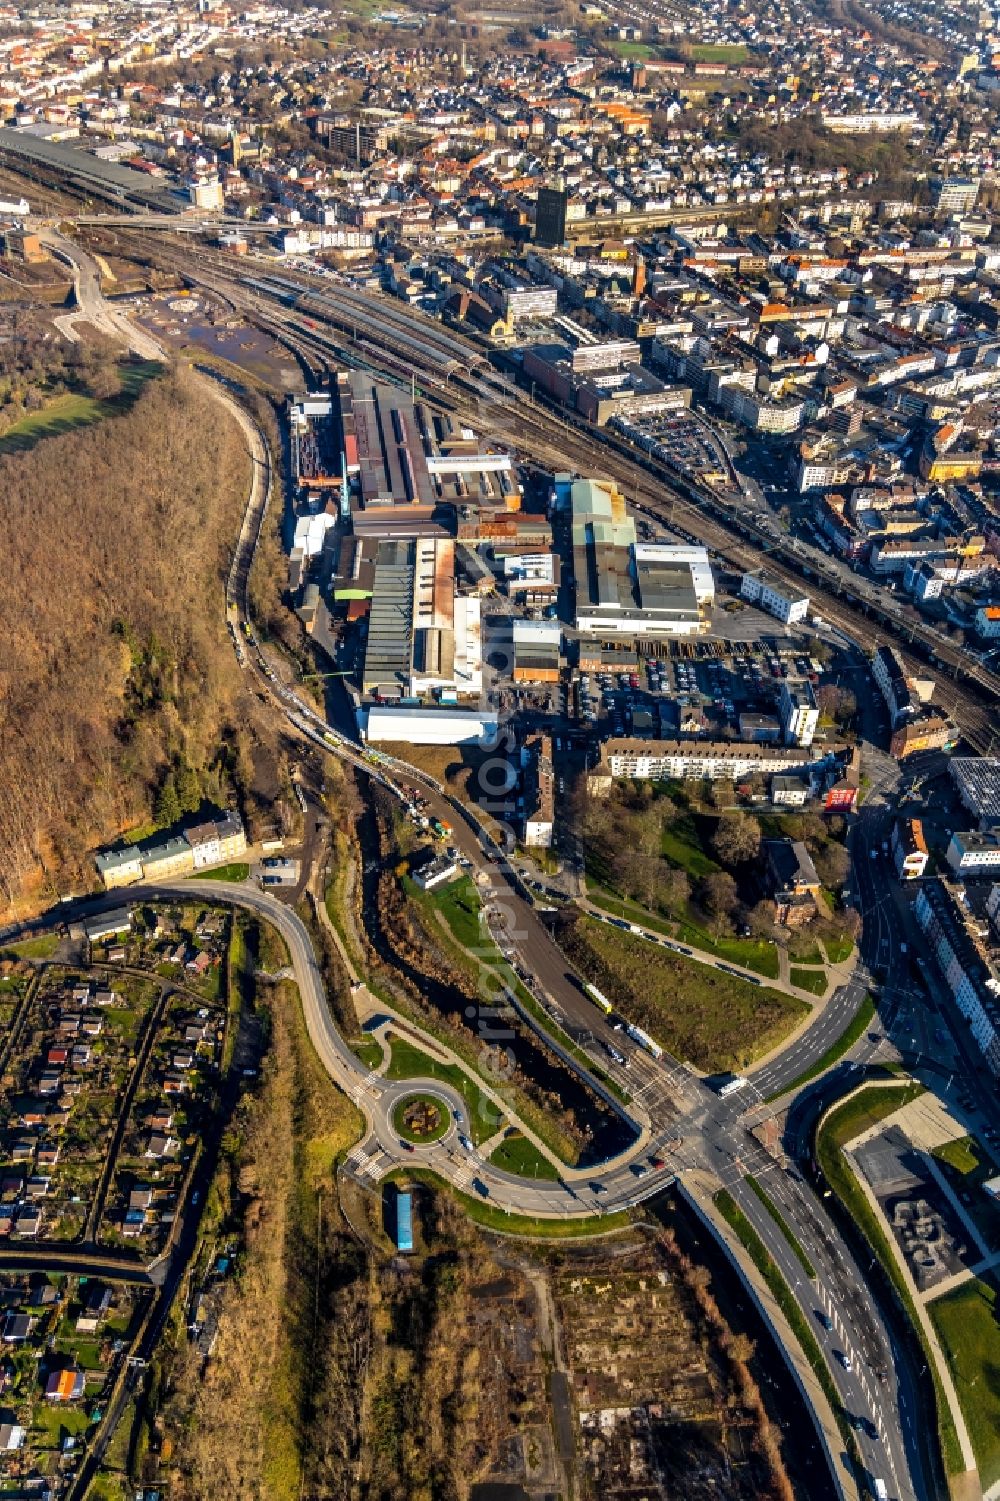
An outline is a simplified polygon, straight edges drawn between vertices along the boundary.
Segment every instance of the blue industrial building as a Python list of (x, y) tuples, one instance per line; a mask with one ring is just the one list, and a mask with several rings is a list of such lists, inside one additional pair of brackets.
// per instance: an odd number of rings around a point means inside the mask
[(396, 1211), (395, 1238), (397, 1250), (401, 1252), (413, 1252), (412, 1196), (410, 1190), (399, 1190), (396, 1197)]

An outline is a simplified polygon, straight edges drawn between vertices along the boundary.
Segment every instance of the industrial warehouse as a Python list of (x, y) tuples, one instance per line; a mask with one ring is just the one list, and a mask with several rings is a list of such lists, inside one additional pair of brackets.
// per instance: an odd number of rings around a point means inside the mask
[[(606, 774), (691, 776), (779, 776), (776, 797), (796, 806), (809, 797), (809, 782), (790, 784), (829, 751), (828, 742), (805, 755), (817, 733), (814, 666), (800, 656), (778, 668), (789, 634), (808, 626), (808, 597), (787, 597), (756, 575), (724, 581), (729, 601), (716, 607), (717, 580), (706, 548), (650, 526), (630, 512), (622, 489), (606, 477), (573, 473), (539, 474), (405, 389), (354, 371), (332, 374), (325, 388), (289, 400), (290, 459), (295, 493), (289, 584), (307, 634), (329, 662), (363, 739), (373, 743), (451, 745), (493, 742), (502, 715), (522, 706), (536, 716), (577, 715), (581, 730), (605, 746), (594, 758)], [(713, 669), (704, 682), (680, 662), (670, 682), (664, 659), (702, 649), (698, 644), (730, 632), (734, 609), (742, 615), (741, 639), (774, 637), (770, 684), (746, 672), (739, 688)], [(643, 747), (624, 757), (610, 748), (629, 739), (661, 741), (662, 757)], [(647, 662), (649, 685), (638, 679)]]
[(714, 599), (714, 581), (705, 548), (638, 543), (634, 519), (627, 515), (624, 496), (609, 481), (579, 480), (556, 483), (557, 504), (568, 504), (572, 519), (573, 572), (576, 584), (575, 628), (582, 634), (638, 637), (663, 635), (684, 636), (702, 634), (710, 627), (709, 611)]

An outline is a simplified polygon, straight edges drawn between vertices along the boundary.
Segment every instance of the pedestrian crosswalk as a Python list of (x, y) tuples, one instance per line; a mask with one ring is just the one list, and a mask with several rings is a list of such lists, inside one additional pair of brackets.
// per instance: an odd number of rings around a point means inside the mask
[(346, 1160), (347, 1170), (360, 1179), (368, 1178), (376, 1182), (392, 1165), (388, 1155), (381, 1146), (376, 1145), (370, 1148), (362, 1144), (354, 1149)]
[(362, 1100), (377, 1101), (383, 1093), (383, 1083), (380, 1076), (374, 1071), (369, 1071), (362, 1080), (347, 1085), (347, 1093), (356, 1105), (360, 1105)]

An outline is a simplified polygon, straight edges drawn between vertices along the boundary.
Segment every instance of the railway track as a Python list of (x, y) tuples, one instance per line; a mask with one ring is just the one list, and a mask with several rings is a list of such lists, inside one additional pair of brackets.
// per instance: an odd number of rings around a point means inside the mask
[(796, 588), (806, 585), (826, 620), (868, 648), (889, 643), (900, 649), (911, 668), (925, 672), (928, 662), (938, 673), (937, 701), (954, 717), (969, 745), (986, 754), (994, 743), (996, 706), (1000, 701), (1000, 676), (985, 669), (935, 629), (915, 620), (894, 618), (895, 601), (851, 597), (840, 578), (832, 579), (818, 558), (796, 556), (791, 540), (771, 535), (747, 514), (706, 486), (670, 470), (609, 432), (597, 438), (587, 424), (539, 405), (488, 365), (483, 351), (456, 332), (417, 315), (396, 302), (338, 286), (335, 292), (319, 291), (301, 275), (282, 273), (253, 284), (233, 284), (230, 270), (215, 253), (187, 245), (182, 249), (160, 241), (156, 251), (179, 275), (217, 293), (284, 344), (316, 375), (335, 361), (349, 363), (407, 387), (415, 378), (422, 398), (552, 470), (589, 468), (617, 480), (635, 508), (683, 537), (705, 544), (734, 570), (761, 568)]

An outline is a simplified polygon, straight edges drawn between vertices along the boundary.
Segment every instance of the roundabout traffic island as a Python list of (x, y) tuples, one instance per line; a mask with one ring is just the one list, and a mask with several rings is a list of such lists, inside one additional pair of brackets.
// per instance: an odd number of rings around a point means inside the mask
[(416, 1144), (429, 1144), (442, 1138), (449, 1127), (450, 1113), (446, 1105), (441, 1099), (427, 1093), (411, 1093), (400, 1100), (395, 1107), (392, 1116), (393, 1128), (403, 1140)]

